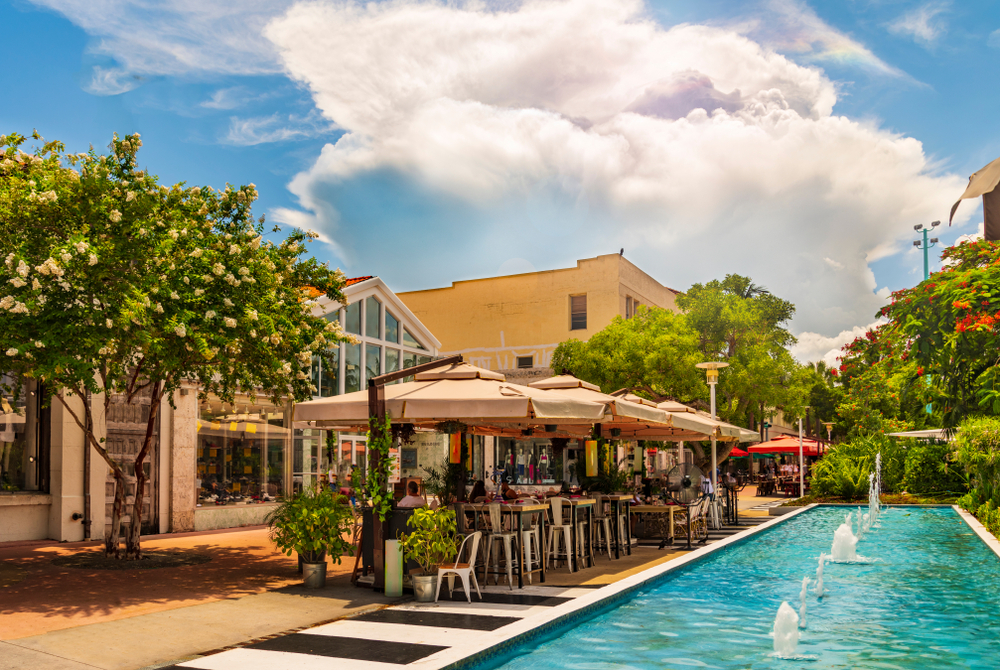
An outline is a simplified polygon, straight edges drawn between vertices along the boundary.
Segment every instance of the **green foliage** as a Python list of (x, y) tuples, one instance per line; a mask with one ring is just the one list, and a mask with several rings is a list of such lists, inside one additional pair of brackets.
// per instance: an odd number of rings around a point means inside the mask
[(879, 314), (890, 319), (891, 326), (898, 334), (908, 357), (920, 368), (920, 374), (930, 375), (940, 402), (944, 425), (951, 427), (959, 425), (964, 417), (977, 412), (1000, 415), (1000, 290), (1000, 244), (984, 240), (977, 242), (966, 242), (946, 249), (942, 255), (946, 267), (912, 289), (894, 292), (891, 304)]
[(423, 482), (427, 490), (438, 498), (442, 505), (449, 505), (464, 496), (464, 491), (459, 491), (459, 483), (465, 480), (465, 468), (464, 463), (455, 463), (445, 462), (437, 467), (429, 466), (423, 467), (426, 474)]
[(551, 368), (557, 372), (567, 370), (576, 376), (596, 384), (606, 393), (625, 388), (631, 388), (653, 399), (674, 398), (700, 398), (708, 396), (703, 374), (693, 366), (704, 359), (698, 349), (697, 335), (687, 322), (686, 317), (665, 309), (641, 307), (631, 319), (616, 318), (606, 327), (585, 342), (573, 339), (560, 343), (553, 354)]
[(877, 454), (881, 452), (883, 493), (894, 493), (900, 491), (905, 470), (906, 442), (879, 435), (858, 437), (836, 445), (819, 460), (813, 468), (812, 489), (817, 495), (850, 498), (864, 497), (868, 490), (868, 476), (874, 469)]
[(457, 526), (455, 511), (442, 507), (436, 510), (428, 508), (415, 508), (407, 523), (410, 533), (400, 534), (399, 538), (405, 559), (416, 561), (426, 574), (435, 574), (438, 566), (455, 558), (459, 547), (460, 539), (456, 534)]
[(321, 562), (324, 554), (339, 564), (343, 555), (353, 555), (353, 546), (348, 539), (354, 521), (352, 512), (345, 498), (327, 490), (317, 491), (306, 489), (291, 499), (284, 502), (267, 515), (265, 522), (269, 525), (269, 538), (284, 553), (290, 556), (295, 552), (301, 555), (305, 562)]
[(946, 491), (963, 492), (967, 490), (967, 479), (961, 466), (947, 462), (951, 448), (945, 444), (918, 443), (910, 447), (907, 451), (905, 465), (905, 473), (902, 486), (908, 493), (922, 494)]
[(363, 489), (366, 498), (370, 500), (374, 512), (382, 522), (386, 521), (391, 513), (393, 497), (389, 489), (389, 474), (392, 469), (393, 458), (390, 454), (392, 439), (390, 420), (387, 415), (382, 426), (377, 425), (377, 417), (370, 417), (368, 435), (369, 463), (378, 465), (371, 465), (364, 480)]
[(616, 450), (615, 444), (602, 439), (598, 441), (598, 476), (590, 478), (584, 478), (581, 482), (581, 486), (588, 491), (596, 491), (606, 494), (624, 492), (629, 489), (629, 471), (622, 468), (620, 463), (614, 462), (613, 456)]
[(990, 502), (996, 507), (1000, 507), (1000, 418), (992, 417), (974, 417), (964, 421), (957, 433), (955, 443), (957, 448), (954, 458), (968, 472), (971, 487), (969, 500), (962, 505), (971, 512), (975, 511), (974, 503), (978, 506)]

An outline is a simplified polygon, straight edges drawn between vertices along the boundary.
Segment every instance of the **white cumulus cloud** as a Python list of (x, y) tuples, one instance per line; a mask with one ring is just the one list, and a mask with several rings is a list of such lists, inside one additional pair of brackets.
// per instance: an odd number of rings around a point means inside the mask
[(844, 330), (833, 336), (828, 336), (813, 332), (803, 332), (797, 335), (797, 342), (791, 349), (792, 354), (800, 363), (824, 362), (829, 366), (836, 366), (838, 359), (842, 353), (842, 347), (858, 338), (863, 337), (866, 332), (886, 322), (883, 318), (865, 325)]
[(950, 3), (928, 3), (904, 13), (888, 26), (889, 33), (908, 36), (921, 43), (928, 44), (935, 42), (946, 30), (946, 25), (940, 15), (948, 10)]
[(266, 27), (290, 76), (308, 87), (321, 113), (347, 132), (334, 144), (327, 144), (312, 168), (296, 177), (290, 186), (316, 227), (336, 239), (338, 218), (326, 186), (379, 171), (393, 171), (444, 197), (464, 200), (487, 210), (500, 202), (551, 192), (589, 212), (604, 212), (611, 226), (594, 224), (581, 232), (602, 241), (614, 230), (607, 247), (637, 249), (630, 257), (669, 285), (741, 271), (798, 305), (797, 328), (831, 332), (870, 321), (882, 303), (867, 262), (902, 250), (911, 222), (938, 219), (964, 187), (962, 178), (936, 174), (918, 141), (833, 113), (838, 89), (818, 68), (801, 66), (731, 28), (687, 24), (666, 28), (647, 18), (642, 2), (601, 0), (528, 0), (511, 8), (496, 10), (479, 5), (398, 2), (364, 5), (348, 2), (298, 4)]

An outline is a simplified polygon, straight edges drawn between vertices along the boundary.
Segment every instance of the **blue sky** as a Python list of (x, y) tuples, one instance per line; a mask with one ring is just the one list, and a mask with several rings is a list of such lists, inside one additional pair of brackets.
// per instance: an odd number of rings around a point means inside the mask
[[(732, 272), (747, 274), (800, 307), (792, 329), (800, 335), (800, 358), (821, 358), (871, 321), (886, 292), (916, 283), (921, 271), (912, 225), (945, 218), (971, 173), (1000, 155), (995, 63), (1000, 59), (1000, 11), (990, 2), (662, 2), (563, 0), (467, 4), (400, 1), (362, 6), (344, 2), (178, 2), (139, 6), (118, 0), (16, 0), (0, 6), (0, 21), (15, 38), (0, 42), (6, 103), (0, 109), (1, 132), (39, 132), (76, 150), (105, 145), (113, 132), (143, 134), (141, 161), (164, 181), (216, 185), (255, 182), (262, 196), (256, 208), (273, 222), (312, 227), (325, 237), (311, 251), (352, 275), (379, 274), (398, 292), (508, 271), (565, 267), (580, 258), (626, 249), (626, 256), (666, 285), (679, 289)], [(974, 230), (982, 218), (979, 204), (965, 203), (954, 226), (939, 233), (945, 245)]]

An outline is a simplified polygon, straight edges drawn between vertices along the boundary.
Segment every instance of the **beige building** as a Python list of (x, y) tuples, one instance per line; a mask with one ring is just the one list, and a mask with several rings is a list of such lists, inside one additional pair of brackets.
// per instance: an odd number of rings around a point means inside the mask
[(417, 318), (441, 340), (440, 355), (463, 354), (471, 364), (505, 373), (512, 382), (550, 376), (549, 366), (553, 352), (559, 343), (571, 338), (585, 340), (608, 325), (616, 315), (629, 319), (640, 305), (653, 306), (676, 310), (675, 299), (679, 292), (663, 285), (619, 254), (611, 254), (578, 261), (576, 267), (456, 282), (449, 287), (397, 294)]

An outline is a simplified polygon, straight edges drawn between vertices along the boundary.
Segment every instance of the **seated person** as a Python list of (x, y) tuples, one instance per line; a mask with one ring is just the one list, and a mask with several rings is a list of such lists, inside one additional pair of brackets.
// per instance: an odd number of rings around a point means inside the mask
[(503, 482), (501, 485), (501, 495), (504, 500), (515, 500), (520, 497), (520, 494), (509, 486), (508, 482)]
[(407, 483), (407, 495), (400, 500), (397, 504), (397, 508), (412, 508), (423, 507), (427, 505), (426, 499), (419, 495), (419, 485), (417, 481), (412, 480)]
[(473, 503), (485, 501), (487, 493), (486, 492), (485, 482), (482, 480), (477, 480), (474, 484), (468, 500)]

